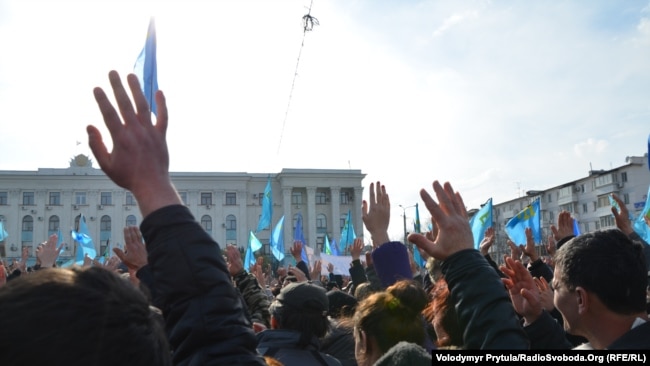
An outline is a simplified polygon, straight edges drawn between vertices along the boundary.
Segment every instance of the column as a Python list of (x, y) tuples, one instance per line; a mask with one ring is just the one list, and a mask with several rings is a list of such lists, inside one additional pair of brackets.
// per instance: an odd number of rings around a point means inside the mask
[(303, 218), (303, 223), (307, 223), (306, 228), (306, 232), (305, 234), (307, 243), (304, 243), (316, 251), (317, 246), (316, 243), (316, 238), (317, 234), (316, 229), (316, 220), (315, 203), (315, 199), (316, 187), (307, 187), (307, 217)]

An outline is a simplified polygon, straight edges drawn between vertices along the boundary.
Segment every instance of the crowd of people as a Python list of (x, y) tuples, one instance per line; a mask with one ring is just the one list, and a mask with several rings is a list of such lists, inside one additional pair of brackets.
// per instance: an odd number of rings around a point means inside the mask
[(321, 276), (321, 262), (305, 263), (300, 257), (302, 242), (294, 242), (290, 251), (297, 264), (268, 275), (259, 261), (247, 272), (237, 247), (221, 247), (205, 232), (182, 202), (170, 179), (166, 134), (168, 119), (166, 100), (161, 90), (156, 93), (157, 117), (155, 124), (135, 74), (127, 76), (130, 98), (117, 71), (108, 75), (115, 98), (115, 107), (100, 87), (93, 92), (113, 143), (109, 151), (98, 128), (87, 126), (90, 147), (103, 172), (118, 185), (132, 192), (144, 218), (141, 226), (124, 228), (125, 250), (115, 249), (115, 259), (103, 264), (88, 262), (82, 267), (56, 268), (55, 261), (61, 249), (54, 234), (36, 249), (37, 265), (30, 271), (18, 262), (0, 272), (0, 364), (135, 365), (430, 365), (436, 349), (484, 350), (569, 349), (650, 349), (650, 328), (647, 299), (650, 247), (632, 230), (626, 206), (614, 195), (619, 207), (612, 208), (617, 228), (574, 236), (570, 213), (562, 211), (547, 246), (552, 258), (539, 258), (531, 231), (526, 231), (527, 243), (510, 243), (511, 253), (499, 267), (490, 256), (489, 249), (494, 242), (494, 230), (488, 229), (479, 250), (475, 250), (468, 214), (461, 195), (447, 182), (433, 181), (433, 195), (424, 188), (419, 194), (432, 218), (433, 231), (407, 236), (427, 260), (427, 271), (422, 273), (404, 243), (390, 241), (387, 231), (390, 219), (390, 198), (382, 182), (372, 182), (362, 206), (362, 220), (371, 237), (373, 250), (363, 253), (364, 241), (357, 238), (350, 249), (351, 261), (348, 276)]

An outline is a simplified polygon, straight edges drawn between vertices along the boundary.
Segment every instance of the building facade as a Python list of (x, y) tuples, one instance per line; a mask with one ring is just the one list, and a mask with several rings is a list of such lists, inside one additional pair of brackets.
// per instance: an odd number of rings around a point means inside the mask
[[(557, 218), (559, 213), (564, 210), (570, 212), (577, 221), (581, 234), (598, 230), (616, 228), (608, 195), (615, 193), (623, 200), (630, 213), (636, 217), (644, 208), (650, 184), (650, 173), (648, 169), (648, 154), (644, 156), (630, 156), (625, 159), (625, 164), (609, 170), (589, 171), (588, 176), (540, 191), (528, 191), (525, 196), (520, 197), (505, 202), (493, 204), (493, 225), (498, 239), (492, 249), (494, 253), (493, 258), (502, 261), (503, 254), (509, 254), (510, 251), (506, 243), (507, 236), (505, 230), (507, 222), (535, 200), (540, 199), (541, 226), (544, 240), (551, 234), (550, 225), (557, 225)], [(545, 254), (545, 242), (538, 247), (540, 254)]]
[[(298, 214), (302, 215), (304, 236), (308, 246), (320, 251), (326, 235), (338, 241), (347, 213), (351, 211), (354, 229), (362, 230), (360, 201), (363, 195), (362, 179), (366, 176), (360, 170), (284, 169), (278, 173), (225, 173), (171, 172), (171, 178), (183, 201), (204, 229), (221, 245), (232, 244), (242, 248), (247, 246), (250, 232), (256, 230), (262, 210), (263, 193), (270, 177), (271, 184), (273, 211), (271, 227), (255, 234), (264, 245), (263, 252), (270, 253), (268, 245), (272, 229), (284, 215), (284, 243), (287, 254), (293, 241), (293, 232)], [(84, 216), (98, 254), (103, 254), (108, 246), (123, 246), (123, 227), (141, 224), (142, 218), (136, 201), (130, 192), (114, 184), (100, 169), (94, 168), (88, 156), (78, 155), (70, 160), (70, 167), (58, 169), (42, 168), (35, 171), (0, 171), (0, 219), (9, 235), (0, 244), (0, 257), (19, 258), (23, 247), (27, 247), (33, 257), (35, 247), (60, 229), (67, 244), (61, 258), (74, 257), (75, 247), (69, 232), (77, 229), (80, 216)]]

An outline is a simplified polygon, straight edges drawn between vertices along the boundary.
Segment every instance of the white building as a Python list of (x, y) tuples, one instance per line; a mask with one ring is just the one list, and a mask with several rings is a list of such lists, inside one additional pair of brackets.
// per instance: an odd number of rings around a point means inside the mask
[(558, 214), (563, 210), (569, 211), (578, 222), (581, 233), (592, 232), (597, 230), (616, 228), (614, 218), (611, 212), (611, 205), (608, 196), (612, 193), (616, 193), (624, 202), (629, 211), (636, 217), (644, 207), (650, 183), (650, 173), (648, 169), (648, 157), (646, 153), (643, 157), (632, 156), (626, 157), (624, 165), (608, 170), (589, 171), (588, 176), (540, 191), (528, 191), (526, 196), (517, 198), (501, 203), (493, 203), (493, 222), (498, 240), (493, 247), (494, 254), (493, 259), (502, 261), (502, 255), (510, 253), (506, 241), (505, 227), (507, 222), (520, 212), (536, 198), (540, 197), (541, 224), (544, 241), (543, 245), (539, 247), (541, 254), (545, 254), (544, 246), (552, 224), (557, 225)]
[[(354, 230), (359, 234), (362, 229), (360, 201), (363, 195), (362, 179), (366, 176), (360, 170), (284, 169), (278, 173), (191, 173), (171, 172), (171, 178), (183, 201), (208, 233), (221, 245), (234, 244), (243, 248), (247, 247), (250, 231), (256, 231), (261, 213), (263, 192), (270, 176), (272, 187), (273, 215), (272, 228), (284, 214), (284, 245), (287, 253), (292, 243), (296, 217), (299, 212), (303, 218), (303, 231), (308, 246), (320, 251), (326, 234), (338, 242), (342, 227), (349, 210), (352, 214)], [(28, 247), (33, 257), (35, 247), (60, 228), (67, 246), (61, 257), (74, 256), (75, 245), (70, 236), (70, 230), (77, 227), (80, 214), (85, 217), (98, 254), (103, 254), (109, 240), (112, 245), (123, 246), (123, 228), (127, 225), (139, 225), (142, 219), (137, 203), (131, 193), (115, 185), (100, 169), (94, 168), (88, 156), (79, 155), (71, 160), (69, 168), (57, 169), (42, 168), (35, 171), (0, 171), (0, 217), (9, 236), (0, 244), (0, 257), (19, 258), (22, 247)], [(269, 254), (268, 244), (271, 230), (267, 229), (255, 234), (264, 245), (263, 251)]]

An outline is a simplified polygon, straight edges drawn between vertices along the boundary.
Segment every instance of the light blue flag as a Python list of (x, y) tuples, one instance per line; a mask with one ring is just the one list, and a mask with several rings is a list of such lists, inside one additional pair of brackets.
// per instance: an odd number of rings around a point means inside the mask
[(646, 202), (644, 208), (641, 212), (637, 218), (632, 221), (634, 230), (640, 237), (646, 241), (646, 243), (650, 243), (650, 229), (646, 223), (644, 217), (650, 218), (650, 186), (648, 192), (646, 196)]
[(148, 102), (152, 112), (157, 116), (157, 108), (155, 100), (155, 94), (158, 89), (157, 74), (156, 43), (155, 22), (153, 17), (151, 16), (145, 44), (134, 65), (134, 74), (137, 76), (143, 92)]
[(322, 252), (329, 255), (333, 255), (332, 252), (330, 245), (330, 243), (327, 235), (325, 235), (323, 248)]
[(420, 268), (424, 268), (426, 264), (426, 262), (422, 257), (417, 247), (415, 246), (414, 245), (413, 252), (414, 261), (419, 267)]
[(542, 240), (540, 220), (541, 222), (540, 209), (540, 201), (538, 197), (533, 203), (528, 206), (514, 217), (507, 222), (505, 229), (507, 234), (514, 243), (518, 245), (525, 245), (527, 241), (525, 233), (525, 228), (531, 228), (532, 230), (534, 240), (536, 244), (540, 244)]
[(579, 224), (577, 219), (573, 218), (573, 232), (575, 236), (577, 236), (581, 235), (581, 230), (580, 232)]
[(309, 260), (305, 250), (306, 243), (302, 227), (302, 217), (301, 213), (297, 213), (298, 216), (295, 229), (294, 232), (294, 241), (300, 241), (302, 244), (301, 259), (307, 264), (309, 264)]
[(6, 239), (9, 235), (4, 228), (4, 224), (3, 221), (0, 221), (0, 241), (2, 241)]
[(351, 218), (351, 210), (349, 210), (341, 233), (340, 246), (342, 252), (345, 253), (347, 248), (353, 244), (354, 239), (356, 239), (356, 236)]
[(85, 216), (82, 214), (79, 221), (79, 231), (71, 230), (72, 239), (78, 242), (78, 247), (75, 262), (78, 265), (82, 265), (84, 260), (85, 255), (92, 259), (96, 259), (97, 253), (93, 241), (89, 234), (89, 231), (87, 227)]
[(269, 175), (268, 179), (267, 184), (264, 191), (264, 195), (262, 201), (262, 212), (257, 228), (256, 232), (259, 232), (271, 226), (272, 214), (272, 208), (273, 204), (272, 202), (271, 179)]
[(341, 254), (337, 243), (336, 242), (336, 241), (333, 237), (332, 240), (330, 244), (330, 248), (332, 252), (332, 255), (336, 256), (340, 256)]
[(254, 254), (254, 253), (262, 248), (262, 244), (252, 231), (250, 230), (249, 241), (245, 257), (245, 261), (244, 265), (246, 270), (248, 271), (252, 265), (256, 264), (256, 260)]
[(57, 231), (57, 238), (58, 236), (57, 243), (57, 247), (60, 247), (59, 255), (61, 255), (62, 252), (65, 251), (65, 247), (63, 245), (62, 247), (63, 240), (63, 236), (61, 231), (60, 228)]
[(493, 221), (492, 212), (492, 198), (490, 198), (482, 207), (469, 221), (470, 226), (472, 230), (474, 241), (474, 248), (478, 250), (481, 242), (485, 235), (485, 231), (490, 227), (492, 227), (492, 219)]
[(272, 233), (271, 238), (271, 249), (272, 253), (277, 260), (282, 261), (285, 256), (283, 237), (284, 239), (284, 217), (283, 215), (276, 225)]

